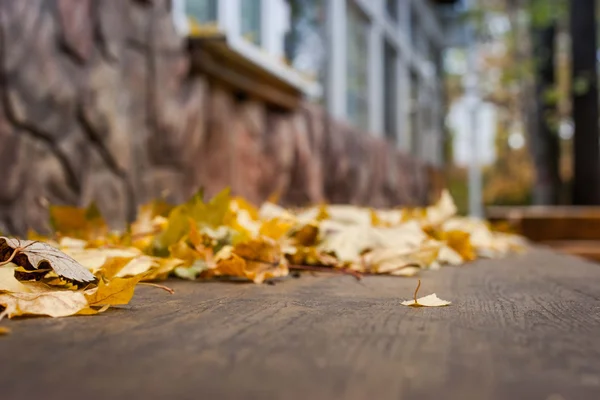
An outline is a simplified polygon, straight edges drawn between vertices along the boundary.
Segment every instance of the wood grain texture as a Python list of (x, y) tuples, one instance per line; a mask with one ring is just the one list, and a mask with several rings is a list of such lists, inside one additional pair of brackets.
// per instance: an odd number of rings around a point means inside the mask
[(27, 319), (9, 322), (13, 333), (0, 339), (0, 396), (1, 400), (26, 399), (196, 399), (200, 398), (247, 399), (521, 399), (600, 399), (600, 266), (545, 250), (535, 250), (526, 255), (499, 260), (477, 262), (472, 265), (423, 274), (421, 295), (436, 292), (441, 298), (454, 301), (451, 307), (414, 309), (399, 305), (400, 301), (411, 297), (417, 279), (366, 277), (361, 283), (344, 276), (305, 276), (271, 285), (220, 283), (168, 282), (177, 292), (172, 296), (148, 287), (139, 288), (131, 305), (97, 316), (60, 319)]

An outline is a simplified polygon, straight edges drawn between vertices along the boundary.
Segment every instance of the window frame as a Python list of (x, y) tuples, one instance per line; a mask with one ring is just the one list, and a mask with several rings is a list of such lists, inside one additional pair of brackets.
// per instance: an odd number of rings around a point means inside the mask
[[(227, 43), (227, 46), (267, 72), (285, 81), (299, 90), (306, 96), (310, 98), (318, 98), (322, 96), (322, 89), (319, 82), (309, 80), (283, 62), (283, 55), (279, 54), (283, 48), (283, 43), (278, 43), (273, 36), (278, 33), (273, 24), (267, 23), (270, 19), (266, 18), (272, 10), (274, 0), (261, 0), (260, 11), (260, 37), (258, 45), (242, 37), (241, 20), (241, 2), (247, 0), (217, 0), (217, 23), (215, 27), (215, 33), (219, 33)], [(181, 36), (189, 36), (190, 32), (189, 22), (186, 13), (186, 3), (194, 0), (172, 0), (172, 15), (176, 29)], [(279, 0), (283, 4), (287, 4), (287, 0)]]

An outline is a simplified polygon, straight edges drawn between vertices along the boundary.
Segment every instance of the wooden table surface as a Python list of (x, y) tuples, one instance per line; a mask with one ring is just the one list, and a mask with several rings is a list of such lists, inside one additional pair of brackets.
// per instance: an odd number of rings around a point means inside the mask
[(536, 249), (527, 255), (479, 262), (463, 267), (451, 267), (422, 274), (422, 296), (434, 292), (453, 303), (449, 308), (413, 308), (400, 305), (400, 301), (411, 297), (417, 281), (413, 278), (368, 277), (359, 283), (349, 276), (305, 276), (271, 285), (169, 281), (176, 292), (175, 296), (147, 287), (139, 288), (130, 306), (111, 310), (100, 316), (58, 319), (36, 318), (2, 322), (12, 328), (10, 336), (0, 337), (0, 399), (306, 399), (550, 399), (600, 399), (600, 265)]

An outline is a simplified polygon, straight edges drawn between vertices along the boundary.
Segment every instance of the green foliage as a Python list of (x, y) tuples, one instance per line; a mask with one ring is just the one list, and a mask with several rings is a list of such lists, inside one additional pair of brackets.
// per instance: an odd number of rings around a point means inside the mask
[(572, 84), (572, 90), (575, 95), (580, 96), (585, 95), (590, 89), (591, 84), (591, 80), (588, 77), (580, 75), (580, 76), (575, 77)]
[(527, 10), (532, 26), (532, 27), (540, 29), (556, 22), (556, 21), (567, 17), (568, 13), (568, 2), (564, 0), (531, 0)]

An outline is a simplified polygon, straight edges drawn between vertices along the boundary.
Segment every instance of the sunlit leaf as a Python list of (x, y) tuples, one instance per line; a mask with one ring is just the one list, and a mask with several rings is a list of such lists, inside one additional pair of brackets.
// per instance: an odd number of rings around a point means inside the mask
[(69, 256), (56, 248), (44, 243), (35, 241), (23, 240), (12, 238), (0, 237), (0, 261), (5, 262), (12, 260), (14, 264), (18, 265), (29, 271), (41, 270), (49, 268), (56, 272), (59, 276), (79, 282), (91, 282), (95, 280), (94, 276), (91, 272)]
[(0, 292), (0, 306), (4, 307), (3, 313), (9, 318), (28, 315), (44, 315), (52, 317), (63, 317), (77, 314), (89, 308), (88, 302), (82, 292), (70, 291), (50, 291), (43, 293), (30, 293)]
[(119, 305), (128, 304), (133, 296), (136, 284), (141, 280), (141, 276), (138, 276), (130, 278), (116, 278), (106, 282), (102, 280), (99, 282), (98, 287), (85, 291), (85, 297), (90, 306)]

